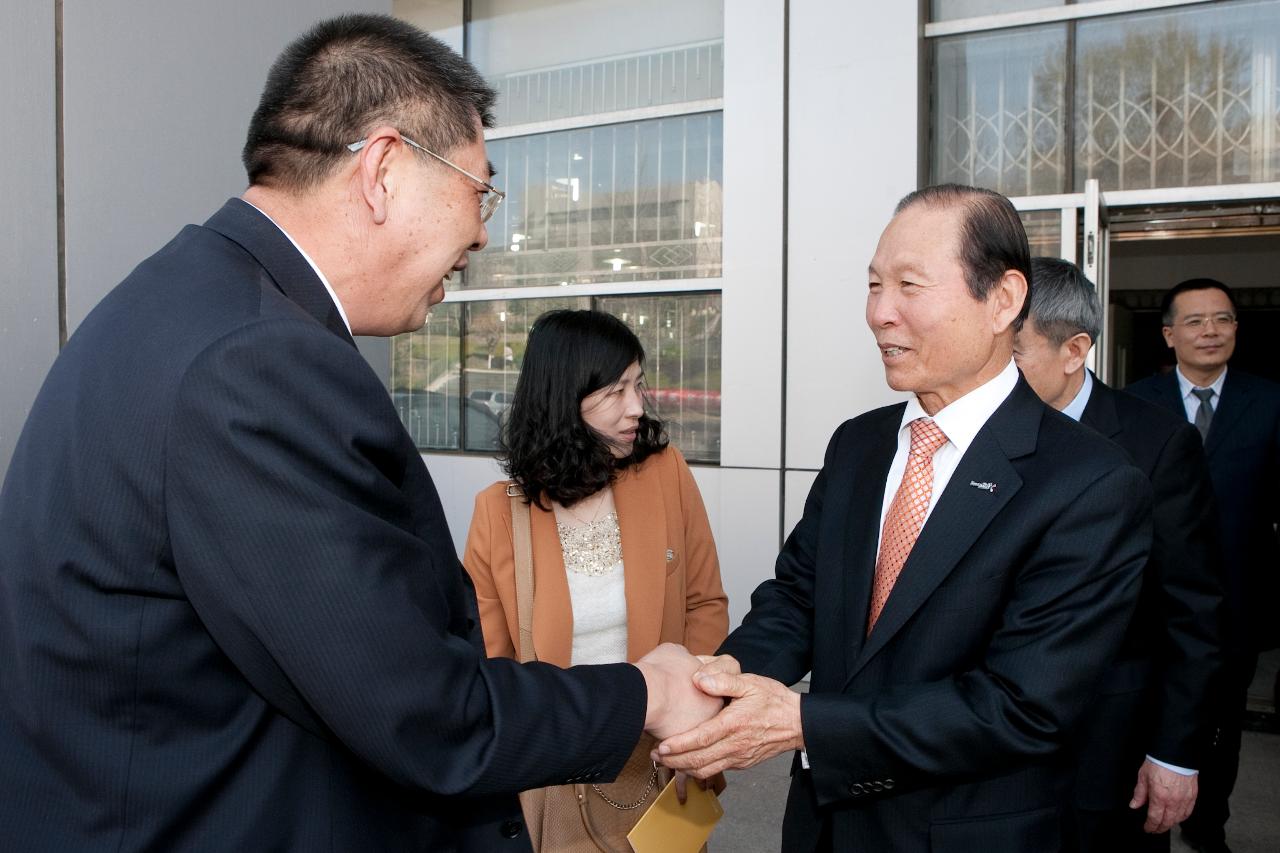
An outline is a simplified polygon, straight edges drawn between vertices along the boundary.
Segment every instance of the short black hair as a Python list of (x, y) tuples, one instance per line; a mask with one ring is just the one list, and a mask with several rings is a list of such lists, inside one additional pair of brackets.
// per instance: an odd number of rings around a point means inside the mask
[(1188, 291), (1215, 289), (1219, 290), (1226, 295), (1232, 307), (1232, 311), (1238, 313), (1237, 304), (1232, 291), (1226, 284), (1215, 279), (1204, 277), (1183, 280), (1171, 288), (1164, 294), (1161, 304), (1161, 317), (1163, 326), (1172, 326), (1175, 320), (1174, 303), (1177, 296)]
[(1077, 334), (1084, 333), (1094, 342), (1098, 340), (1101, 330), (1101, 308), (1096, 288), (1075, 264), (1062, 259), (1049, 257), (1032, 258), (1032, 270), (1036, 283), (1029, 314), (1038, 331), (1058, 347)]
[(309, 188), (322, 181), (349, 152), (346, 146), (363, 138), (368, 131), (381, 124), (390, 125), (432, 151), (444, 153), (476, 138), (476, 121), (490, 128), (495, 92), (466, 60), (440, 41), (408, 23), (386, 15), (351, 14), (320, 22), (287, 46), (271, 68), (258, 105), (251, 120), (242, 156), (250, 184), (273, 186), (297, 192)]
[(961, 205), (965, 212), (960, 234), (960, 260), (964, 269), (967, 287), (974, 299), (984, 303), (995, 286), (1007, 271), (1016, 270), (1024, 276), (1028, 285), (1028, 294), (1013, 325), (1015, 330), (1020, 328), (1029, 311), (1033, 278), (1030, 260), (1030, 250), (1024, 227), (1015, 208), (1005, 196), (987, 189), (949, 183), (921, 188), (903, 197), (895, 208), (894, 216), (919, 203), (939, 210)]
[(521, 489), (527, 500), (545, 509), (544, 496), (567, 507), (599, 491), (615, 479), (619, 470), (639, 463), (668, 445), (663, 422), (647, 413), (641, 416), (631, 454), (624, 458), (615, 458), (608, 444), (583, 421), (580, 404), (591, 393), (614, 384), (632, 363), (644, 364), (644, 349), (634, 332), (617, 317), (601, 311), (565, 309), (547, 312), (536, 319), (529, 336), (520, 375), (502, 432), (500, 460), (506, 473)]

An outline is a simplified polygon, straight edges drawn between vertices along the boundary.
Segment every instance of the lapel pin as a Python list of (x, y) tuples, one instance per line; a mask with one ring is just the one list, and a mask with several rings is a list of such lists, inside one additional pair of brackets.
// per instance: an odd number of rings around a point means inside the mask
[(997, 486), (994, 482), (982, 482), (970, 481), (969, 486), (983, 490), (989, 493), (994, 493)]

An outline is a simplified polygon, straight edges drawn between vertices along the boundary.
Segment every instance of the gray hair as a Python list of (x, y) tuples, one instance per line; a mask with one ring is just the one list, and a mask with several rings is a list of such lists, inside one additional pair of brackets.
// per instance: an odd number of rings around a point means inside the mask
[(1084, 333), (1095, 343), (1098, 339), (1101, 329), (1101, 308), (1094, 284), (1088, 280), (1075, 264), (1057, 258), (1036, 257), (1031, 260), (1032, 274), (1036, 284), (1032, 293), (1029, 316), (1034, 320), (1037, 329), (1056, 346), (1060, 346), (1076, 334)]

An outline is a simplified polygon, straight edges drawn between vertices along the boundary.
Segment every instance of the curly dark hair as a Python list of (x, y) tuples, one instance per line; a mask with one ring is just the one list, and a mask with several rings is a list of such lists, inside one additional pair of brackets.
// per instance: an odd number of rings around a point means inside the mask
[(547, 510), (544, 497), (568, 507), (608, 486), (621, 470), (640, 463), (669, 444), (663, 422), (646, 412), (641, 416), (631, 454), (620, 459), (614, 456), (609, 445), (582, 420), (581, 403), (591, 393), (614, 384), (632, 363), (644, 364), (644, 351), (638, 338), (626, 324), (609, 313), (590, 310), (556, 310), (541, 315), (535, 322), (529, 336), (520, 375), (501, 436), (500, 461), (506, 473), (521, 489), (527, 501)]

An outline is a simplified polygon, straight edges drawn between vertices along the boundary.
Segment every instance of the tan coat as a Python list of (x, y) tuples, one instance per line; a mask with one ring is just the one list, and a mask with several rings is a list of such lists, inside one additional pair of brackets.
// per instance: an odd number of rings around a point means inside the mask
[[(633, 662), (664, 641), (684, 644), (695, 654), (712, 654), (727, 635), (727, 601), (721, 582), (715, 546), (703, 502), (687, 465), (677, 449), (670, 447), (621, 474), (614, 485), (614, 501), (620, 528), (627, 607), (628, 660)], [(519, 657), (514, 639), (518, 634), (511, 510), (504, 480), (491, 485), (478, 494), (462, 562), (474, 582), (487, 653), (492, 657)], [(554, 514), (531, 505), (535, 589), (533, 621), (534, 648), (538, 660), (564, 667), (570, 666), (573, 630), (572, 606)]]

